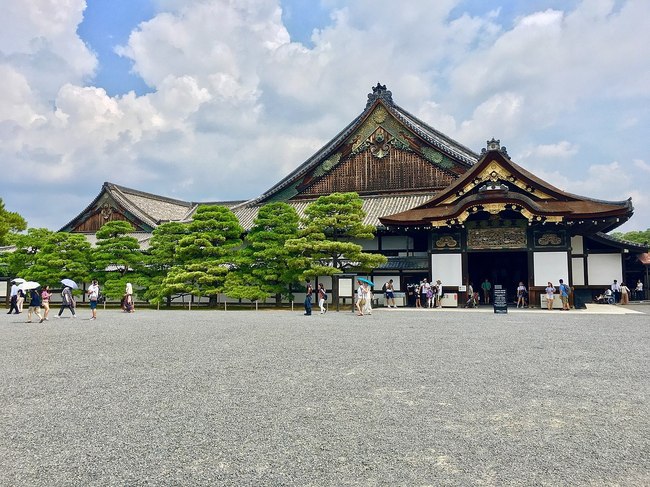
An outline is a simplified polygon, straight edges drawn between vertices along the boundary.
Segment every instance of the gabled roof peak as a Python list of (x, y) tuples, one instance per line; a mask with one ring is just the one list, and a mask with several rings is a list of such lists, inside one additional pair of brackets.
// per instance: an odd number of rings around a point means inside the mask
[(481, 156), (487, 155), (487, 152), (495, 151), (499, 152), (509, 159), (510, 159), (505, 146), (500, 146), (500, 140), (498, 140), (493, 137), (492, 139), (486, 142), (486, 148), (483, 148), (481, 152)]
[(372, 87), (372, 93), (368, 93), (368, 99), (366, 109), (370, 107), (377, 100), (381, 100), (390, 105), (393, 105), (392, 95), (391, 91), (387, 90), (386, 85), (382, 85), (378, 82), (376, 86)]

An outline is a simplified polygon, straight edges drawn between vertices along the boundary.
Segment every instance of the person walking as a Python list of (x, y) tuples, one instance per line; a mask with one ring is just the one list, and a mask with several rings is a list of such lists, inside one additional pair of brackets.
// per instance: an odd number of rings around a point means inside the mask
[(621, 305), (625, 305), (629, 304), (629, 296), (631, 291), (630, 290), (622, 281), (620, 285), (621, 293)]
[(89, 296), (89, 303), (91, 311), (91, 316), (90, 320), (96, 320), (96, 311), (97, 305), (99, 298), (100, 288), (97, 280), (93, 280), (87, 291), (87, 295)]
[(14, 312), (15, 310), (14, 314), (19, 314), (20, 312), (17, 305), (18, 291), (19, 291), (18, 286), (15, 282), (16, 281), (12, 281), (12, 284), (10, 292), (10, 308), (7, 314), (11, 314), (13, 310)]
[(560, 296), (562, 303), (562, 310), (570, 310), (569, 300), (570, 288), (568, 285), (563, 282), (563, 279), (559, 279), (559, 288)]
[(52, 293), (51, 294), (50, 289), (47, 285), (42, 289), (41, 296), (42, 306), (44, 311), (43, 316), (43, 321), (49, 321), (48, 317), (50, 309), (50, 304), (49, 304)]
[(310, 279), (306, 279), (306, 294), (304, 304), (305, 311), (304, 316), (311, 316), (312, 312), (312, 301), (313, 287), (310, 281)]
[(64, 309), (68, 308), (71, 312), (73, 318), (76, 318), (75, 307), (76, 304), (73, 296), (71, 288), (69, 286), (65, 286), (61, 293), (62, 301), (61, 306), (59, 312), (56, 316), (56, 318), (60, 318), (62, 314)]
[(356, 299), (355, 306), (357, 310), (357, 316), (363, 316), (366, 302), (365, 301), (365, 290), (361, 281), (357, 280), (357, 285), (358, 285), (356, 293)]
[(318, 288), (318, 302), (320, 309), (320, 314), (322, 314), (326, 313), (325, 303), (327, 299), (327, 296), (323, 283), (319, 283)]
[(547, 302), (547, 309), (550, 310), (553, 308), (554, 294), (556, 290), (555, 288), (550, 281), (549, 281), (545, 290), (546, 294)]
[(41, 298), (40, 294), (37, 289), (30, 289), (30, 301), (28, 311), (27, 319), (27, 323), (32, 323), (32, 312), (39, 318), (41, 324), (44, 320), (40, 313), (41, 303)]
[(25, 297), (25, 292), (19, 286), (17, 296), (17, 306), (19, 313), (23, 313), (23, 308)]
[(363, 286), (365, 303), (364, 310), (364, 314), (372, 315), (372, 303), (373, 295), (372, 291), (370, 287), (367, 283), (364, 283)]

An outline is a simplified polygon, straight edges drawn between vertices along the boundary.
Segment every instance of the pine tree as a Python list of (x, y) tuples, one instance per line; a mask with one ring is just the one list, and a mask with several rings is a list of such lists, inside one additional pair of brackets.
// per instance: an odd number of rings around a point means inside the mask
[[(362, 206), (363, 202), (357, 193), (334, 193), (319, 198), (305, 208), (305, 217), (302, 222), (304, 227), (299, 238), (287, 241), (286, 245), (289, 250), (300, 253), (304, 269), (303, 276), (319, 276), (328, 275), (333, 276), (346, 272), (369, 271), (386, 262), (386, 256), (363, 252), (362, 246), (353, 241), (374, 238), (375, 226), (362, 224), (365, 216)], [(338, 279), (333, 279), (332, 294), (333, 301), (338, 304)]]
[(246, 246), (239, 252), (236, 261), (236, 269), (230, 273), (226, 282), (226, 294), (231, 297), (254, 301), (265, 299), (270, 296), (276, 296), (276, 304), (280, 304), (282, 297), (290, 297), (290, 285), (298, 280), (302, 271), (291, 265), (293, 258), (292, 252), (285, 246), (286, 240), (298, 237), (298, 230), (299, 218), (294, 208), (283, 202), (274, 202), (261, 207), (255, 220), (253, 227), (246, 236), (245, 241)]

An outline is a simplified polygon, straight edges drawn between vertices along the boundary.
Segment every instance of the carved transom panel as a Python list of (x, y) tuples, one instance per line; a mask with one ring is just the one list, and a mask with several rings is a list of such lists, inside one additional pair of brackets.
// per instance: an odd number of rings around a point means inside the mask
[(467, 230), (467, 246), (471, 249), (515, 249), (526, 248), (527, 242), (526, 228), (518, 227), (512, 227), (508, 228), (476, 228)]

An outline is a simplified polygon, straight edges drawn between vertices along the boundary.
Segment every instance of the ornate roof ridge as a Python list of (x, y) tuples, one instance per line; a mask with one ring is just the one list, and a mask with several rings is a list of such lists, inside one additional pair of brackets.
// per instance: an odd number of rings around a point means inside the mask
[(272, 187), (260, 195), (236, 206), (236, 208), (257, 204), (289, 186), (297, 178), (303, 175), (329, 157), (335, 148), (354, 132), (372, 111), (376, 105), (381, 103), (389, 112), (419, 136), (434, 146), (466, 163), (470, 167), (478, 160), (479, 156), (468, 148), (438, 131), (394, 103), (391, 91), (387, 90), (386, 86), (378, 83), (372, 89), (372, 93), (368, 94), (368, 101), (363, 111), (356, 117), (342, 130), (304, 162)]

